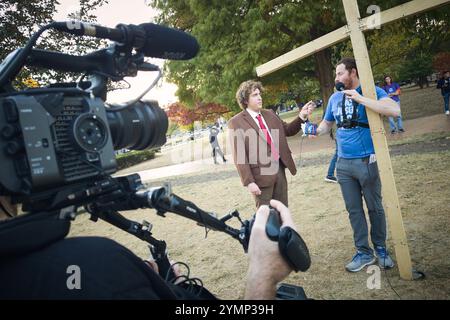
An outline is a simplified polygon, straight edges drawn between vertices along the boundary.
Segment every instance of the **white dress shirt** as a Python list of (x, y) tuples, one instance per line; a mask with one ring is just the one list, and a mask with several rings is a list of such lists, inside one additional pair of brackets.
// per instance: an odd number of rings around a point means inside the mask
[(246, 110), (250, 115), (255, 122), (258, 128), (260, 128), (260, 130), (262, 130), (259, 124), (259, 122), (257, 118), (257, 116), (261, 114), (261, 118), (263, 123), (267, 129), (269, 133), (271, 139), (273, 142), (273, 139), (271, 133), (271, 129), (267, 124), (264, 118), (261, 113), (257, 112), (254, 111), (248, 108)]

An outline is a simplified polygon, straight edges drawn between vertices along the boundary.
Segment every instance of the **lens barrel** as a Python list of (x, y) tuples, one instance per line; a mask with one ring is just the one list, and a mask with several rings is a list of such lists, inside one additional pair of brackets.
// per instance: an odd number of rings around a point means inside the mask
[(113, 141), (114, 149), (117, 150), (125, 148), (133, 150), (141, 150), (160, 147), (166, 143), (166, 134), (168, 127), (168, 119), (165, 111), (161, 109), (156, 101), (138, 101), (138, 102), (124, 109), (114, 110), (114, 104), (107, 111), (107, 117)]

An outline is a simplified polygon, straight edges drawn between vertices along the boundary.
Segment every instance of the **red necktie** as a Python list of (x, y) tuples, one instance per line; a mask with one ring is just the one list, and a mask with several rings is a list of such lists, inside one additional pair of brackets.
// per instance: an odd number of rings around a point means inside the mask
[(267, 143), (269, 144), (271, 149), (271, 153), (274, 159), (277, 160), (279, 159), (279, 154), (274, 144), (273, 143), (268, 130), (267, 129), (262, 120), (262, 118), (261, 114), (258, 114), (256, 117), (259, 123), (259, 125), (261, 129), (265, 135)]

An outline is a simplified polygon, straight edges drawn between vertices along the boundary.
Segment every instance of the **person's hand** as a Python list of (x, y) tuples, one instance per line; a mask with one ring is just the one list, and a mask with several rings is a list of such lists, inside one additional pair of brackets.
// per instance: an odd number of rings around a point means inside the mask
[[(170, 260), (170, 264), (173, 272), (176, 278), (181, 277), (182, 275), (179, 265), (174, 261), (172, 260)], [(148, 259), (143, 261), (158, 274), (159, 274), (159, 268), (157, 264), (153, 258), (151, 257)], [(181, 281), (178, 279), (175, 284), (176, 284)]]
[(363, 97), (363, 96), (359, 94), (356, 90), (344, 90), (343, 93), (348, 97), (358, 103), (362, 103)]
[[(278, 242), (270, 240), (266, 234), (266, 225), (270, 211), (268, 206), (263, 205), (257, 211), (250, 238), (248, 251), (249, 261), (249, 267), (245, 299), (274, 299), (276, 294), (276, 285), (289, 275), (292, 270), (291, 268), (281, 255), (278, 246)], [(280, 212), (281, 222), (281, 228), (288, 226), (295, 228), (289, 209), (280, 202), (276, 200), (271, 200), (269, 204)]]
[(313, 112), (316, 107), (316, 106), (315, 102), (311, 101), (308, 102), (308, 103), (303, 106), (299, 114), (299, 117), (304, 121), (306, 121)]
[(261, 195), (261, 191), (257, 184), (255, 183), (250, 183), (247, 187), (250, 193), (254, 195)]

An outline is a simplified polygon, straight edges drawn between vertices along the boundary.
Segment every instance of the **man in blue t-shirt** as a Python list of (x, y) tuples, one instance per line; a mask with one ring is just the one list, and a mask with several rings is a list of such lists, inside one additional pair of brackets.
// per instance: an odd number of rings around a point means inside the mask
[[(389, 76), (385, 76), (384, 80), (384, 84), (383, 88), (389, 96), (393, 100), (400, 106), (400, 98), (401, 90), (399, 84), (395, 82), (393, 82), (391, 77)], [(404, 132), (404, 130), (402, 122), (402, 117), (400, 114), (397, 118), (392, 117), (388, 117), (390, 126), (391, 134), (395, 134), (398, 129), (398, 132)], [(396, 123), (397, 121), (397, 125), (396, 127)]]
[(362, 96), (358, 72), (355, 60), (351, 58), (345, 58), (336, 65), (336, 87), (343, 91), (334, 93), (330, 98), (324, 118), (318, 127), (312, 124), (304, 125), (304, 134), (320, 135), (329, 132), (335, 121), (338, 127), (336, 135), (338, 148), (337, 179), (340, 186), (353, 231), (354, 241), (357, 251), (350, 263), (346, 264), (346, 269), (351, 272), (356, 272), (371, 264), (376, 260), (368, 240), (368, 227), (363, 206), (362, 195), (365, 199), (371, 224), (370, 234), (380, 266), (384, 268), (392, 268), (394, 264), (386, 249), (386, 220), (384, 210), (382, 205), (381, 186), (375, 154), (366, 112), (366, 107), (380, 114), (388, 116), (399, 116), (400, 112), (399, 105), (390, 98), (385, 91), (380, 88), (376, 87), (377, 100), (370, 99)]

